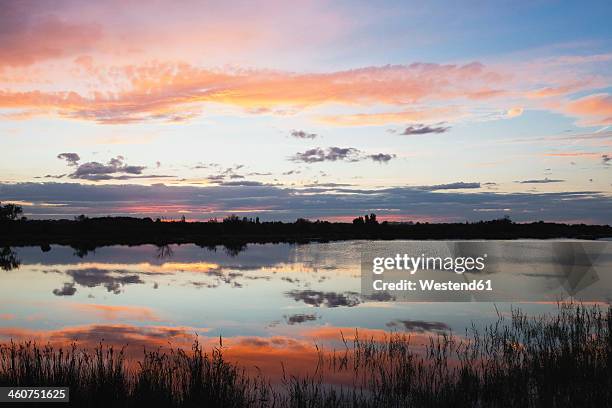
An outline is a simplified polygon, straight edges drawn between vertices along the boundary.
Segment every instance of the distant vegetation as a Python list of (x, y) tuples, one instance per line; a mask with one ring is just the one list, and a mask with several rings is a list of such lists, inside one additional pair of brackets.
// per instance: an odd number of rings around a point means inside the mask
[(203, 222), (187, 222), (184, 217), (176, 221), (168, 221), (157, 218), (106, 217), (92, 218), (82, 215), (70, 220), (26, 220), (19, 206), (9, 204), (0, 207), (0, 246), (37, 245), (47, 247), (51, 244), (63, 244), (86, 250), (105, 245), (126, 244), (130, 245), (145, 244), (166, 245), (176, 243), (193, 243), (203, 246), (225, 245), (229, 248), (233, 247), (240, 248), (248, 243), (261, 242), (300, 242), (360, 239), (507, 239), (530, 238), (534, 239), (563, 238), (597, 239), (612, 236), (612, 227), (605, 225), (566, 224), (542, 222), (524, 223), (514, 223), (508, 218), (467, 223), (425, 223), (417, 222), (395, 223), (379, 220), (375, 213), (357, 217), (351, 223), (333, 222), (299, 218), (294, 222), (262, 221), (258, 218), (250, 218), (231, 215), (221, 220), (213, 219)]
[[(397, 408), (405, 407), (608, 407), (612, 397), (612, 311), (577, 305), (561, 305), (558, 314), (529, 317), (516, 309), (509, 318), (500, 315), (498, 322), (481, 331), (472, 328), (463, 338), (447, 334), (433, 335), (425, 351), (414, 347), (406, 335), (391, 333), (383, 340), (361, 339), (357, 333), (352, 340), (345, 342), (345, 350), (320, 351), (317, 370), (310, 375), (298, 377), (290, 375), (291, 361), (285, 362), (288, 371), (277, 387), (260, 375), (250, 377), (240, 367), (225, 361), (221, 347), (206, 354), (196, 342), (191, 351), (175, 350), (168, 352), (146, 351), (138, 365), (127, 366), (123, 351), (101, 345), (92, 351), (77, 348), (59, 349), (27, 342), (0, 344), (0, 386), (70, 386), (71, 407), (311, 407)], [(330, 386), (330, 378), (344, 378), (344, 386)]]
[(0, 202), (0, 222), (3, 221), (15, 220), (24, 212), (21, 206), (13, 204), (9, 204), (3, 205)]

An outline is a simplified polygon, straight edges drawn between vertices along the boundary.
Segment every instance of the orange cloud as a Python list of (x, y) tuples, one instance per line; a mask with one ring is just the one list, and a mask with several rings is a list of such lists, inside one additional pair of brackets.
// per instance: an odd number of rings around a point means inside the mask
[[(142, 348), (168, 350), (169, 347), (189, 349), (199, 333), (198, 341), (207, 350), (220, 346), (218, 337), (209, 337), (203, 336), (207, 329), (179, 326), (137, 326), (125, 324), (89, 324), (91, 325), (75, 326), (54, 330), (36, 330), (13, 327), (0, 327), (0, 338), (11, 339), (18, 341), (29, 340), (65, 347), (76, 341), (81, 348), (95, 348), (102, 340), (105, 345), (125, 347), (126, 356), (133, 361), (142, 358)], [(286, 364), (291, 373), (301, 373), (312, 372), (318, 361), (318, 352), (311, 341), (299, 340), (284, 336), (260, 337), (254, 335), (223, 338), (223, 352), (226, 359), (254, 372), (259, 373), (256, 367), (275, 379), (282, 378), (282, 361)]]
[(590, 95), (570, 102), (565, 105), (564, 110), (567, 114), (581, 118), (579, 123), (586, 125), (601, 125), (603, 126), (612, 124), (612, 96), (604, 93), (600, 94)]
[[(350, 341), (356, 336), (362, 340), (387, 341), (392, 333), (388, 330), (378, 329), (358, 328), (330, 326), (325, 326), (302, 330), (300, 334), (305, 337), (320, 341), (330, 341), (341, 342), (343, 337)], [(437, 334), (429, 332), (399, 332), (410, 336), (411, 344), (417, 348), (421, 348), (429, 344), (431, 337)]]
[[(327, 104), (357, 105), (370, 106), (374, 104), (405, 106), (424, 101), (445, 101), (473, 96), (481, 98), (488, 84), (500, 82), (501, 76), (478, 63), (461, 65), (419, 64), (372, 67), (330, 73), (302, 74), (275, 71), (249, 70), (217, 71), (197, 68), (188, 64), (155, 64), (108, 69), (108, 75), (120, 78), (127, 85), (117, 90), (96, 91), (86, 96), (74, 91), (48, 92), (34, 90), (17, 92), (7, 91), (0, 92), (0, 108), (39, 114), (55, 114), (68, 118), (91, 120), (101, 123), (126, 123), (150, 119), (173, 121), (203, 103), (211, 103), (234, 106), (253, 113), (287, 109), (301, 109)], [(434, 108), (429, 112), (408, 111), (390, 116), (371, 117), (370, 121), (422, 119), (443, 114), (448, 108)]]
[[(0, 93), (0, 108), (5, 119), (26, 120), (38, 115), (58, 116), (63, 118), (93, 121), (104, 124), (121, 124), (154, 120), (176, 123), (186, 121), (207, 111), (228, 107), (238, 109), (244, 114), (293, 115), (310, 109), (330, 107), (359, 108), (360, 113), (315, 113), (318, 121), (328, 124), (343, 126), (377, 126), (392, 123), (450, 121), (482, 115), (483, 109), (500, 111), (501, 106), (513, 106), (501, 118), (513, 118), (523, 113), (523, 106), (560, 112), (581, 118), (580, 125), (610, 124), (610, 97), (606, 94), (592, 95), (566, 104), (560, 97), (581, 90), (591, 89), (606, 83), (602, 78), (579, 82), (568, 78), (542, 79), (542, 72), (526, 70), (523, 74), (531, 79), (523, 84), (505, 67), (488, 67), (476, 62), (462, 65), (416, 63), (408, 65), (387, 65), (324, 73), (302, 73), (257, 69), (226, 68), (222, 70), (205, 68), (189, 63), (167, 62), (139, 63), (121, 66), (97, 64), (95, 58), (82, 56), (72, 61), (65, 71), (72, 73), (67, 78), (48, 78), (41, 72), (33, 73), (40, 83), (30, 90), (22, 84), (17, 88), (9, 82)], [(537, 81), (551, 85), (531, 91), (522, 89)]]
[(523, 109), (522, 107), (514, 107), (507, 110), (506, 115), (508, 118), (512, 118), (517, 117), (522, 115), (524, 110)]
[[(111, 263), (88, 262), (78, 263), (78, 267), (70, 266), (71, 269), (77, 270), (96, 269), (101, 271), (105, 271), (110, 273), (117, 270), (125, 270), (133, 273), (156, 274), (162, 275), (167, 274), (171, 274), (177, 271), (185, 271), (203, 273), (216, 273), (222, 270), (222, 266), (216, 263), (204, 262), (165, 262), (159, 265), (145, 262), (131, 264)], [(67, 267), (63, 264), (62, 268)]]
[[(96, 348), (101, 340), (105, 345), (126, 346), (125, 351), (129, 365), (141, 358), (143, 348), (167, 350), (171, 347), (189, 349), (199, 333), (197, 340), (204, 349), (221, 348), (225, 359), (242, 367), (252, 374), (259, 375), (263, 373), (273, 381), (280, 381), (284, 374), (293, 375), (313, 374), (317, 370), (325, 370), (326, 380), (332, 383), (350, 383), (352, 376), (351, 370), (328, 370), (320, 363), (338, 355), (336, 350), (352, 359), (351, 346), (356, 334), (361, 341), (386, 342), (393, 334), (387, 330), (360, 328), (356, 332), (354, 328), (331, 326), (305, 328), (294, 337), (284, 335), (223, 337), (221, 345), (218, 337), (203, 335), (209, 330), (185, 326), (140, 326), (124, 324), (91, 324), (54, 330), (38, 330), (10, 327), (0, 327), (0, 339), (29, 340), (65, 347), (76, 341), (80, 348)], [(398, 335), (406, 335), (415, 353), (424, 351), (434, 333), (426, 332), (402, 332)], [(349, 345), (349, 350), (344, 349), (343, 334)]]

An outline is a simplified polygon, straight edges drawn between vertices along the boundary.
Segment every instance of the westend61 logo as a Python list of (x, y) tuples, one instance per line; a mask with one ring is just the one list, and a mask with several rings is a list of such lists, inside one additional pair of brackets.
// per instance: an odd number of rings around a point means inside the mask
[(372, 261), (372, 272), (378, 275), (388, 270), (403, 270), (408, 272), (412, 275), (421, 270), (437, 270), (452, 271), (458, 274), (462, 274), (466, 272), (482, 272), (485, 268), (486, 253), (479, 257), (426, 257), (424, 253), (417, 257), (409, 256), (407, 253), (402, 255), (398, 253), (393, 257), (375, 257)]

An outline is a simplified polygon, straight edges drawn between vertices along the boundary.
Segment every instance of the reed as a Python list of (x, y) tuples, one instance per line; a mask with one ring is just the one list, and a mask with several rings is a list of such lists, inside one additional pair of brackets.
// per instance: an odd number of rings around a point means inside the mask
[[(609, 406), (612, 400), (612, 309), (574, 304), (560, 304), (557, 313), (531, 317), (515, 308), (509, 316), (499, 315), (496, 323), (480, 330), (474, 326), (461, 336), (446, 333), (432, 336), (424, 349), (413, 346), (409, 334), (390, 333), (383, 339), (361, 338), (358, 332), (339, 350), (319, 350), (318, 368), (308, 376), (291, 376), (289, 366), (278, 386), (261, 375), (248, 375), (242, 368), (225, 360), (221, 348), (204, 351), (196, 339), (191, 350), (178, 349), (146, 351), (136, 364), (128, 364), (123, 350), (101, 344), (93, 350), (81, 349), (75, 344), (66, 349), (28, 342), (0, 344), (0, 386), (70, 386), (71, 407), (283, 407), (309, 408), (338, 407), (524, 407)], [(334, 379), (344, 378), (342, 384)]]

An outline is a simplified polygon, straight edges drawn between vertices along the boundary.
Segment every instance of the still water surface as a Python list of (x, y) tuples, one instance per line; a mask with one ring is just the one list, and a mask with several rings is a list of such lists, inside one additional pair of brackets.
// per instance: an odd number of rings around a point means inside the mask
[[(53, 246), (45, 253), (38, 247), (13, 248), (14, 254), (19, 263), (17, 267), (4, 266), (0, 273), (0, 340), (27, 339), (66, 345), (74, 341), (91, 348), (101, 341), (127, 346), (128, 355), (139, 355), (144, 347), (187, 347), (196, 336), (206, 346), (218, 346), (221, 338), (226, 355), (248, 368), (257, 367), (272, 375), (281, 373), (281, 360), (288, 370), (297, 372), (311, 368), (315, 354), (314, 344), (341, 347), (340, 332), (350, 339), (358, 328), (361, 337), (378, 337), (390, 331), (409, 332), (417, 345), (425, 342), (432, 333), (451, 331), (460, 335), (474, 323), (479, 326), (497, 321), (498, 313), (509, 314), (511, 305), (507, 303), (428, 303), (372, 302), (360, 296), (360, 256), (364, 240), (331, 243), (291, 244), (252, 244), (240, 251), (228, 250), (223, 247), (212, 249), (189, 245), (158, 247), (152, 245), (103, 247), (88, 253), (76, 253), (71, 247)], [(555, 302), (521, 303), (522, 310), (535, 314), (556, 311)]]

